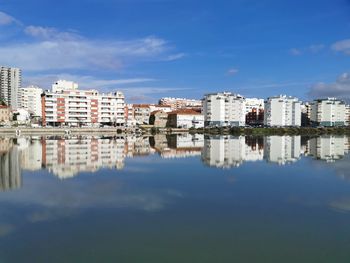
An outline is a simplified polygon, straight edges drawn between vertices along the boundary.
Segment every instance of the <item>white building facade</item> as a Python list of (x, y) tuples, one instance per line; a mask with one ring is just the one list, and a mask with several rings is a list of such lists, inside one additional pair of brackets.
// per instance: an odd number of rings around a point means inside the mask
[(275, 126), (279, 127), (288, 126), (297, 126), (295, 127), (301, 126), (301, 102), (297, 98), (293, 97), (288, 97), (284, 95), (273, 97), (268, 98), (265, 102), (264, 119), (264, 125), (272, 127)]
[(55, 89), (56, 92), (47, 91), (42, 94), (42, 109), (43, 107), (42, 118), (43, 126), (89, 126), (108, 125), (120, 127), (123, 127), (125, 123), (125, 99), (123, 93), (118, 91), (113, 93), (100, 93), (95, 90), (81, 90)]
[(204, 126), (204, 116), (200, 113), (190, 109), (180, 109), (182, 110), (178, 110), (168, 113), (168, 122), (170, 127), (179, 128), (183, 128), (187, 129), (192, 128), (203, 128)]
[(24, 88), (20, 88), (18, 94), (18, 107), (27, 110), (32, 115), (41, 117), (42, 115), (42, 111), (41, 96), (43, 92), (44, 91), (40, 88), (36, 86), (31, 86)]
[(16, 110), (18, 107), (18, 91), (21, 87), (21, 70), (18, 68), (13, 68), (0, 66), (0, 99), (2, 99), (12, 110)]
[(346, 123), (346, 106), (344, 101), (339, 100), (335, 98), (329, 98), (325, 99), (319, 99), (314, 101), (309, 104), (311, 105), (310, 112), (310, 118), (313, 125), (330, 127), (328, 126), (344, 126)]
[(242, 96), (233, 94), (229, 92), (223, 92), (219, 93), (205, 94), (203, 101), (203, 108), (204, 122), (205, 126), (217, 126), (222, 127), (237, 126), (245, 126), (245, 114), (246, 110), (245, 105), (245, 100)]

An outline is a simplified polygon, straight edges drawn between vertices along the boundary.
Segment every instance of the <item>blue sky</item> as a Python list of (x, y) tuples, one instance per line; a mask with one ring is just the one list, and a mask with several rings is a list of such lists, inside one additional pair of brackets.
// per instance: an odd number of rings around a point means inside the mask
[(155, 102), (160, 96), (174, 96), (201, 98), (205, 92), (230, 91), (250, 97), (265, 97), (280, 94), (294, 95), (306, 100), (314, 97), (335, 96), (350, 99), (350, 1), (338, 0), (279, 1), (275, 0), (200, 1), (190, 0), (88, 0), (81, 1), (20, 0), (0, 1), (0, 65), (15, 66), (23, 68), (23, 84), (37, 84), (47, 90), (55, 79), (62, 78), (78, 81), (81, 88), (95, 88), (101, 90), (124, 90), (129, 102)]

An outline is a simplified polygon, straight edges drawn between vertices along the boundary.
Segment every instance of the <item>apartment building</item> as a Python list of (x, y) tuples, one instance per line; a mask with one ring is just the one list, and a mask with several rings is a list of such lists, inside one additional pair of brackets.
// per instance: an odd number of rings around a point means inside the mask
[(310, 119), (312, 124), (318, 126), (344, 126), (346, 121), (346, 106), (344, 101), (334, 98), (327, 98), (325, 99), (317, 99), (310, 103), (311, 107), (310, 111)]
[(42, 115), (41, 94), (42, 96), (43, 91), (42, 89), (36, 86), (29, 86), (25, 88), (20, 88), (18, 92), (18, 108), (22, 108), (26, 110), (31, 114), (35, 116), (41, 117)]
[(189, 108), (198, 108), (198, 109), (202, 108), (202, 102), (201, 100), (182, 98), (164, 97), (159, 100), (159, 105), (166, 105), (170, 106), (172, 110), (182, 109)]
[(133, 104), (133, 111), (134, 117), (136, 124), (140, 125), (145, 124), (149, 124), (150, 115), (152, 111), (151, 106), (150, 104)]
[(21, 87), (21, 71), (19, 68), (15, 68), (0, 66), (0, 99), (4, 101), (12, 110), (16, 110), (18, 107), (18, 91)]
[(245, 98), (239, 95), (233, 94), (229, 92), (221, 92), (219, 93), (206, 94), (203, 99), (203, 106), (204, 122), (205, 126), (218, 126), (222, 127), (229, 126), (245, 126), (245, 115), (246, 111), (245, 104)]
[(95, 90), (81, 90), (62, 87), (53, 89), (55, 91), (45, 91), (42, 96), (42, 117), (44, 126), (88, 126), (109, 125), (119, 127), (123, 127), (125, 123), (125, 106), (123, 93), (118, 91), (113, 93), (100, 93)]
[(192, 128), (203, 128), (204, 126), (204, 116), (200, 113), (191, 109), (181, 109), (179, 110), (173, 111), (169, 113), (168, 114), (168, 125), (169, 127), (178, 128), (187, 128), (185, 129)]
[(246, 125), (262, 125), (264, 121), (264, 101), (263, 99), (251, 98), (246, 98), (245, 101), (245, 119)]
[(345, 126), (350, 126), (350, 105), (346, 105), (345, 118)]
[(268, 98), (265, 102), (264, 125), (269, 126), (275, 126), (279, 127), (288, 126), (301, 126), (301, 102), (297, 98), (293, 97), (288, 97), (285, 95), (279, 95), (281, 96), (272, 97)]

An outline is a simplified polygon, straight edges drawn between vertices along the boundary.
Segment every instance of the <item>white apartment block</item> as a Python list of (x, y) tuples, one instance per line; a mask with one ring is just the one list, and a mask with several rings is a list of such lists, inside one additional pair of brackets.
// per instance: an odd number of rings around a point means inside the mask
[(264, 121), (264, 125), (269, 126), (301, 126), (301, 102), (297, 98), (293, 97), (288, 97), (284, 95), (273, 97), (268, 98), (265, 102)]
[(86, 126), (111, 125), (121, 127), (125, 125), (125, 106), (123, 93), (118, 91), (113, 93), (100, 93), (95, 90), (68, 90), (64, 89), (60, 90), (55, 89), (58, 92), (45, 91), (42, 97), (43, 112), (42, 117), (44, 126)]
[(41, 96), (43, 92), (44, 91), (40, 88), (36, 86), (31, 86), (24, 88), (20, 88), (18, 94), (18, 108), (22, 108), (26, 110), (35, 116), (42, 116), (42, 109)]
[(201, 100), (182, 98), (164, 97), (159, 100), (159, 105), (170, 105), (173, 110), (187, 108), (201, 108), (202, 106), (202, 102)]
[(221, 92), (219, 93), (205, 94), (203, 101), (203, 110), (205, 126), (219, 126), (223, 127), (228, 126), (245, 126), (245, 114), (246, 110), (245, 105), (245, 100), (242, 96), (233, 94), (229, 92)]
[(322, 126), (344, 126), (346, 121), (346, 106), (344, 101), (339, 100), (335, 98), (328, 98), (326, 99), (321, 99), (315, 100), (309, 104), (311, 105), (310, 112), (310, 117), (312, 124)]
[(268, 136), (264, 138), (264, 157), (268, 162), (272, 162), (281, 165), (288, 163), (295, 162), (300, 159), (301, 151), (301, 136)]
[(4, 100), (8, 106), (10, 106), (12, 110), (16, 110), (18, 107), (18, 91), (21, 87), (21, 70), (17, 68), (12, 68), (0, 66), (0, 99)]

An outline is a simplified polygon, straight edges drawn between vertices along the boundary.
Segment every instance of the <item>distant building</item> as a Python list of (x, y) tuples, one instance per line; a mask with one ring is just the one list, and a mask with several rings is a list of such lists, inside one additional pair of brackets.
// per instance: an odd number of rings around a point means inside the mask
[(152, 110), (151, 109), (151, 104), (133, 104), (133, 110), (134, 118), (136, 122), (136, 124), (140, 125), (145, 124), (149, 124), (150, 114)]
[(164, 97), (159, 100), (159, 105), (166, 105), (170, 106), (173, 110), (179, 109), (192, 108), (196, 108), (200, 109), (202, 106), (202, 102), (201, 100), (182, 98), (178, 98)]
[(31, 114), (35, 116), (41, 117), (42, 115), (41, 94), (42, 96), (43, 91), (42, 89), (36, 86), (31, 86), (24, 88), (20, 88), (18, 94), (18, 107), (26, 110)]
[(154, 125), (154, 127), (156, 127), (163, 128), (167, 126), (168, 118), (168, 113), (167, 113), (162, 110), (156, 110), (158, 111), (153, 111), (150, 115), (150, 120), (149, 124)]
[(57, 93), (55, 92), (69, 91), (78, 90), (78, 84), (72, 81), (63, 80), (59, 80), (52, 84), (52, 92)]
[(322, 126), (344, 126), (346, 121), (346, 106), (344, 101), (333, 98), (328, 98), (326, 99), (321, 99), (315, 100), (310, 103), (311, 107), (310, 119), (313, 125)]
[(310, 103), (306, 102), (301, 104), (301, 126), (309, 126), (311, 123), (311, 107)]
[(0, 105), (0, 122), (9, 122), (11, 118), (11, 112), (10, 107), (2, 105)]
[[(79, 90), (75, 89), (71, 90), (65, 88), (69, 87), (57, 87), (52, 91), (45, 91), (42, 96), (42, 120), (44, 126), (84, 126), (107, 125), (119, 127), (123, 127), (125, 123), (125, 109), (124, 96), (122, 92), (117, 91), (113, 93), (104, 94), (94, 90)], [(71, 85), (73, 88), (77, 87), (76, 83)]]
[(246, 125), (262, 125), (264, 121), (264, 101), (263, 99), (251, 98), (246, 98), (245, 101), (245, 119)]
[(13, 68), (0, 66), (0, 99), (4, 101), (12, 110), (16, 110), (18, 107), (18, 91), (21, 87), (21, 70), (17, 68)]
[(269, 126), (301, 126), (301, 102), (297, 98), (284, 96), (280, 95), (281, 96), (272, 97), (268, 98), (265, 102), (264, 125)]
[(218, 126), (222, 127), (229, 126), (245, 126), (245, 115), (246, 111), (245, 104), (245, 100), (242, 96), (233, 94), (229, 92), (221, 92), (219, 93), (205, 94), (203, 101), (203, 112), (204, 116), (205, 126)]
[(196, 111), (189, 109), (181, 109), (179, 110), (173, 111), (169, 113), (168, 114), (168, 124), (170, 127), (177, 128), (203, 128), (204, 126), (204, 116), (200, 113)]

